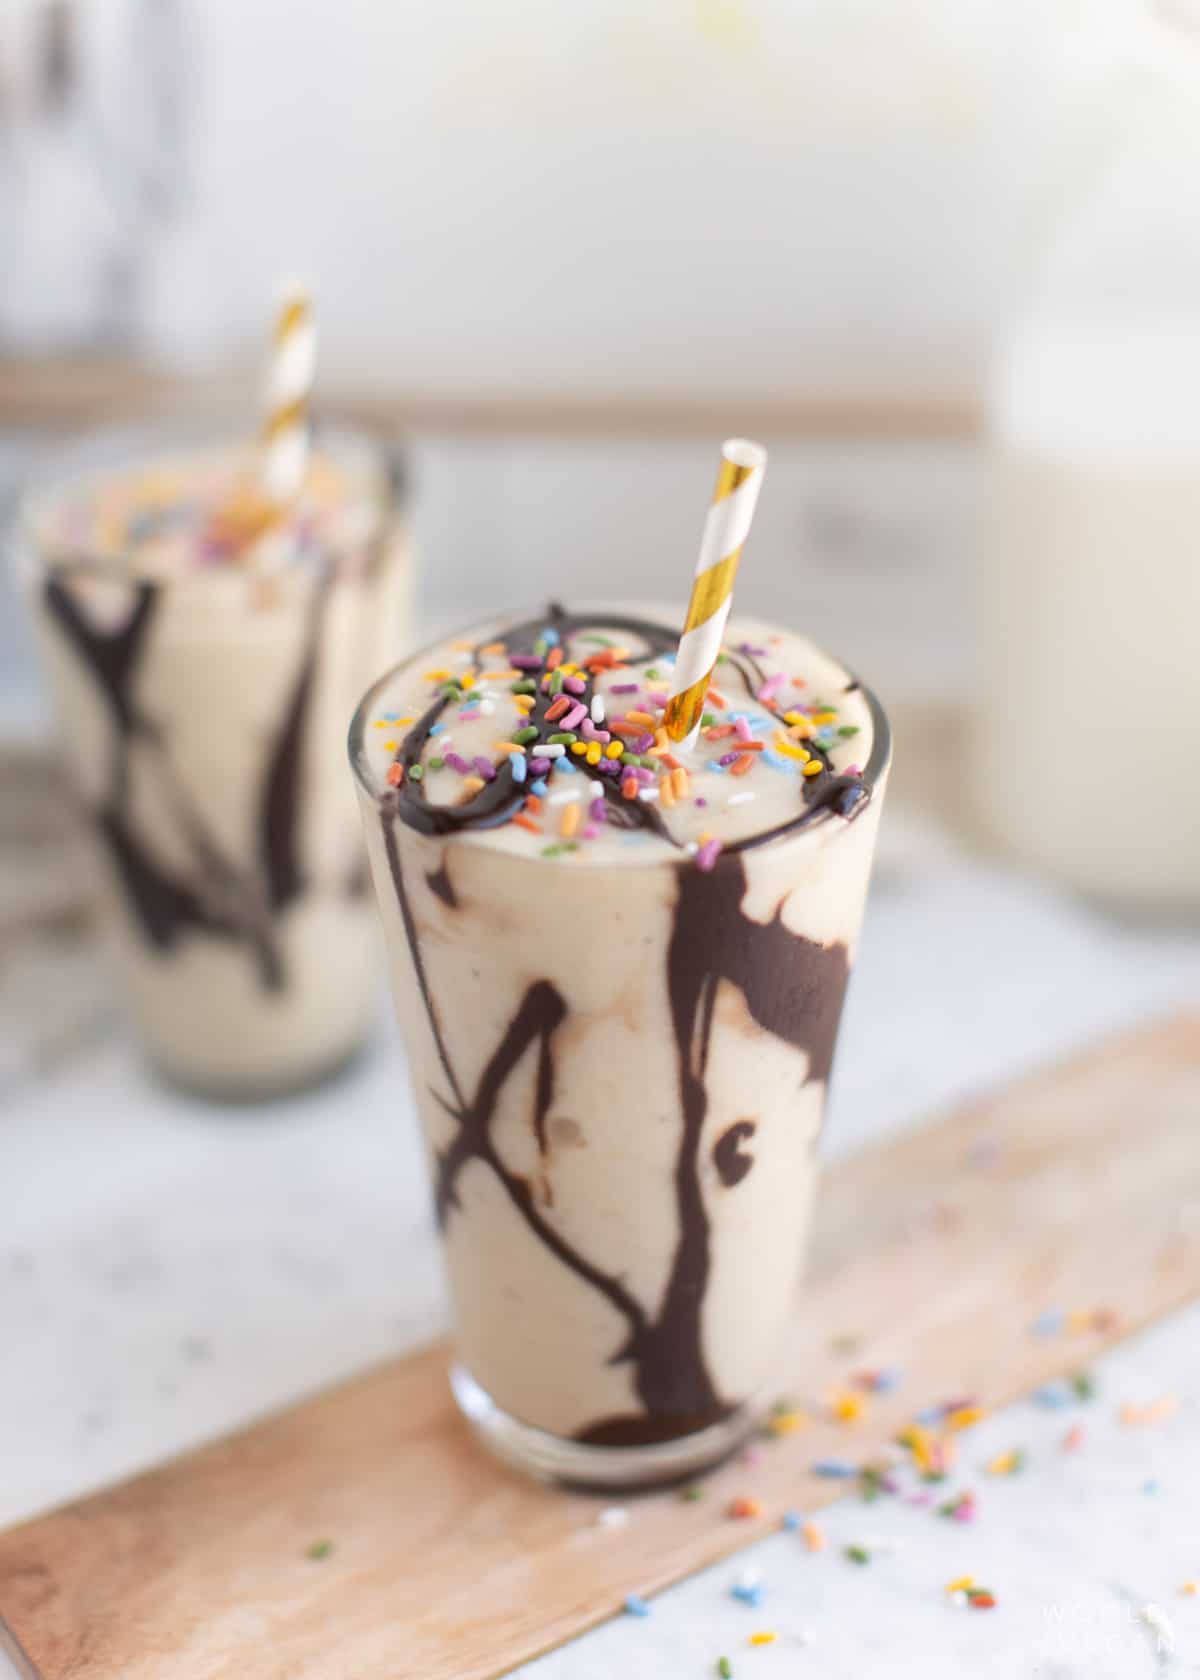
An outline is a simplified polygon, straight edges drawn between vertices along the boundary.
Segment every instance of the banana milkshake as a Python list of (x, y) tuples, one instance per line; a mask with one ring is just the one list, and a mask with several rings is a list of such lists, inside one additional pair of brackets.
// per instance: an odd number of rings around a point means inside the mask
[(381, 669), (398, 633), (408, 565), (389, 463), (376, 445), (351, 433), (325, 435), (290, 506), (268, 522), (244, 488), (255, 472), (253, 451), (193, 442), (169, 454), (150, 437), (120, 443), (29, 496), (18, 533), (19, 564), (62, 733), (62, 752), (94, 841), (98, 900), (133, 1020), (155, 1065), (192, 1088), (239, 1097), (266, 1095), (304, 1084), (343, 1061), (363, 1039), (371, 1013), (374, 932), (359, 823), (338, 762), (345, 717), (366, 674)]
[(680, 622), (667, 612), (552, 607), (525, 622), (490, 622), (430, 649), (381, 680), (362, 701), (350, 740), (401, 1025), (425, 1133), (455, 1312), (459, 1404), (495, 1448), (536, 1473), (596, 1485), (634, 1484), (690, 1473), (726, 1453), (754, 1423), (795, 1305), (817, 1172), (816, 1147), (843, 1000), (854, 955), (890, 754), (886, 723), (877, 702), (840, 665), (801, 636), (746, 618), (727, 623), (694, 746), (678, 747), (663, 730)]

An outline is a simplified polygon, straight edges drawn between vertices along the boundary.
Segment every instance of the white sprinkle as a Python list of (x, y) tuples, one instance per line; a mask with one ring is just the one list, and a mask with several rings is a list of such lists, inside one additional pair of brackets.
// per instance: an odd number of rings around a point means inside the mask
[(613, 1529), (625, 1527), (629, 1520), (629, 1512), (627, 1508), (620, 1506), (612, 1506), (604, 1509), (600, 1512), (597, 1520), (600, 1527), (607, 1529)]
[(599, 725), (605, 721), (606, 713), (604, 696), (596, 693), (591, 700), (590, 715), (593, 722)]
[(469, 649), (454, 650), (453, 657), (453, 662), (459, 664), (469, 664), (473, 662), (473, 651)]
[(547, 802), (552, 805), (560, 805), (566, 803), (577, 803), (583, 794), (577, 783), (558, 788), (547, 796)]
[(961, 1589), (956, 1589), (950, 1596), (950, 1603), (956, 1608), (963, 1608), (968, 1604), (968, 1599), (966, 1591)]
[(726, 801), (726, 808), (751, 801), (756, 798), (756, 794), (751, 791), (744, 791), (730, 796)]
[(736, 1583), (739, 1589), (746, 1591), (752, 1591), (761, 1584), (761, 1573), (754, 1569), (746, 1568), (739, 1573)]
[(657, 801), (659, 797), (659, 788), (655, 785), (644, 785), (639, 790), (637, 797), (642, 802), (649, 803)]
[(552, 760), (564, 756), (566, 748), (560, 744), (548, 744), (534, 743), (529, 749), (531, 757), (543, 758)]
[(495, 711), (495, 705), (494, 701), (488, 698), (484, 698), (479, 703), (479, 709), (482, 715), (492, 715)]

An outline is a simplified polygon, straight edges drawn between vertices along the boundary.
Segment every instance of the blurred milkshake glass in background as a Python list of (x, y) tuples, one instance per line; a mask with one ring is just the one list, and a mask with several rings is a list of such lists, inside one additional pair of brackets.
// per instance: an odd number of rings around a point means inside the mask
[(423, 652), (372, 687), (352, 724), (351, 746), (398, 1009), (427, 1143), (456, 1319), (455, 1395), (492, 1449), (542, 1477), (597, 1486), (647, 1484), (693, 1473), (728, 1453), (754, 1426), (780, 1372), (807, 1240), (826, 1087), (863, 907), (889, 761), (888, 728), (878, 704), (844, 668), (800, 635), (763, 621), (726, 620), (737, 543), (705, 542), (683, 643), (678, 613), (624, 605), (553, 605), (520, 620), (496, 618)]
[[(346, 719), (367, 675), (382, 668), (403, 632), (409, 565), (393, 460), (377, 442), (348, 430), (323, 430), (311, 450), (287, 428), (299, 409), (285, 403), (281, 456), (266, 469), (262, 447), (160, 425), (100, 439), (58, 461), (53, 480), (27, 494), (17, 527), (18, 565), (60, 725), (62, 756), (95, 844), (98, 901), (133, 1020), (152, 1063), (178, 1081), (205, 1093), (245, 1098), (295, 1089), (335, 1068), (361, 1044), (370, 1022), (375, 974), (374, 936), (359, 826), (342, 759)], [(265, 503), (261, 486), (272, 471), (287, 498)]]

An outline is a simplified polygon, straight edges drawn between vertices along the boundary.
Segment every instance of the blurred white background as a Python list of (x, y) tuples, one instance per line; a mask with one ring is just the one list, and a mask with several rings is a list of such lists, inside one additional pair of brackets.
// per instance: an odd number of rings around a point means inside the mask
[(730, 396), (963, 389), (975, 378), (992, 332), (1011, 307), (1066, 175), (1104, 150), (1105, 116), (1094, 97), (1147, 0), (608, 0), (179, 0), (6, 0), (0, 25), (0, 344), (21, 353), (124, 344), (194, 366), (258, 344), (270, 292), (282, 274), (304, 274), (322, 300), (324, 374), (332, 385), (439, 395)]

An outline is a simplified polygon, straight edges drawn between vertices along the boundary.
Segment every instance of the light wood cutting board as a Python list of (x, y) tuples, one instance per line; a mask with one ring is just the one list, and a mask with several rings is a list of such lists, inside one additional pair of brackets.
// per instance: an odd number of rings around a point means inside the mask
[[(596, 1501), (528, 1485), (491, 1462), (473, 1443), (448, 1401), (443, 1346), (421, 1351), (153, 1473), (0, 1535), (0, 1609), (44, 1680), (483, 1680), (613, 1614), (631, 1588), (650, 1593), (773, 1527), (785, 1506), (814, 1509), (839, 1491), (809, 1470), (821, 1456), (864, 1457), (922, 1405), (967, 1392), (994, 1406), (1082, 1363), (1101, 1347), (1200, 1291), (1200, 1018), (1186, 1018), (1144, 1031), (830, 1171), (821, 1195), (813, 1266), (788, 1363), (787, 1387), (815, 1404), (852, 1369), (898, 1364), (907, 1374), (899, 1391), (877, 1399), (856, 1432), (821, 1421), (712, 1476), (695, 1504), (665, 1493), (643, 1501), (626, 1529), (600, 1528)], [(1101, 1333), (1038, 1337), (1030, 1324), (1050, 1306), (1112, 1309), (1117, 1318)], [(731, 1521), (723, 1508), (741, 1493), (761, 1500), (762, 1519)], [(306, 1554), (324, 1536), (334, 1549), (319, 1562)]]

